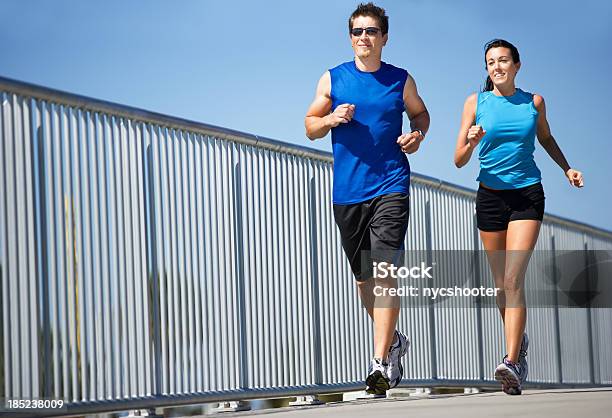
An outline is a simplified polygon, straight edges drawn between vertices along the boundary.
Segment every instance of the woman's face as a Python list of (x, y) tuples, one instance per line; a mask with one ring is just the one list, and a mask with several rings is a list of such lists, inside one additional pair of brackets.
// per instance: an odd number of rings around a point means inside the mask
[(520, 62), (516, 63), (513, 61), (510, 49), (505, 47), (495, 47), (488, 50), (486, 54), (486, 61), (487, 71), (490, 78), (495, 86), (514, 86), (514, 81), (517, 73), (520, 67)]

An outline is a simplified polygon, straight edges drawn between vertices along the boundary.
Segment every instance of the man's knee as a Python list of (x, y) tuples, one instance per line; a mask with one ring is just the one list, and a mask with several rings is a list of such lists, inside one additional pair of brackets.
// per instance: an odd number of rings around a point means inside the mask
[(373, 280), (372, 278), (368, 278), (370, 279), (356, 280), (355, 281), (356, 286), (360, 289), (365, 289), (373, 287)]

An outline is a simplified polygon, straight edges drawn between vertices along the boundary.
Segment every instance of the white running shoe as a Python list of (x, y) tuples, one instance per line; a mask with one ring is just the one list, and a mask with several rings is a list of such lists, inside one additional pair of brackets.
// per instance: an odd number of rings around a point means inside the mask
[[(526, 381), (528, 373), (528, 364), (526, 358), (529, 345), (529, 340), (528, 335), (524, 332), (519, 352), (518, 362), (520, 366), (520, 373), (519, 378), (521, 386)], [(503, 392), (513, 395), (516, 394), (521, 394), (519, 393), (515, 393), (517, 389), (507, 386), (502, 380), (502, 388)]]
[(388, 366), (387, 373), (390, 383), (390, 388), (396, 387), (401, 381), (403, 377), (403, 367), (400, 359), (406, 354), (410, 344), (408, 337), (403, 333), (396, 330), (394, 334), (398, 337), (396, 343), (391, 345), (388, 356)]
[(521, 377), (524, 373), (520, 364), (511, 361), (505, 356), (502, 363), (498, 365), (495, 371), (495, 379), (501, 382), (503, 391), (510, 395), (520, 395), (522, 392), (522, 381)]

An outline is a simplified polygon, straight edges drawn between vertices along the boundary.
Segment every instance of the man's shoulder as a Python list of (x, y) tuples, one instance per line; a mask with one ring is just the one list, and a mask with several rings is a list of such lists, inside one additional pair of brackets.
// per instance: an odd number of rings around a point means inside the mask
[(382, 61), (382, 64), (386, 66), (389, 72), (390, 71), (394, 71), (407, 73), (407, 70), (401, 67), (396, 66), (392, 64)]
[(401, 79), (405, 81), (407, 78), (409, 74), (407, 70), (403, 68), (384, 62), (382, 62), (382, 65), (384, 65), (386, 69), (386, 72), (392, 76), (394, 78)]
[(348, 61), (337, 65), (336, 66), (329, 69), (330, 72), (345, 69), (349, 69), (350, 67), (353, 63), (353, 61)]

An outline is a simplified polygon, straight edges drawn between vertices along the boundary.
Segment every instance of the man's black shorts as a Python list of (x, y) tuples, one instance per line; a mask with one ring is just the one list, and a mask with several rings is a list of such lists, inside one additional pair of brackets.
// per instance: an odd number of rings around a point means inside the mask
[(542, 221), (545, 208), (545, 197), (543, 188), (541, 183), (537, 183), (523, 188), (508, 190), (495, 190), (480, 186), (477, 193), (476, 205), (477, 223), (478, 229), (484, 231), (501, 231), (507, 229), (509, 222), (517, 220), (535, 220)]
[[(399, 193), (392, 193), (376, 197), (367, 201), (349, 205), (333, 205), (334, 217), (340, 232), (342, 245), (351, 267), (357, 281), (363, 281), (373, 277), (372, 261), (394, 262), (394, 258), (389, 256), (397, 251), (402, 250), (409, 219), (410, 199), (409, 194)], [(371, 257), (366, 256), (371, 253)]]

